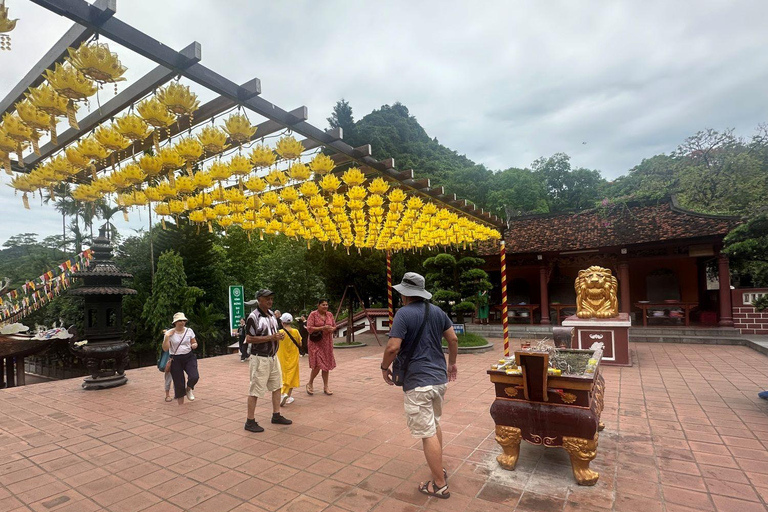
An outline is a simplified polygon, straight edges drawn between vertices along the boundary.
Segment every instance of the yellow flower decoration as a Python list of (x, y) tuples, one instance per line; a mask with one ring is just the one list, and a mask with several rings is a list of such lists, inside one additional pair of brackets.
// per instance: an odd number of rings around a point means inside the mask
[(257, 128), (251, 125), (246, 116), (242, 114), (232, 114), (224, 123), (224, 130), (235, 143), (240, 144), (248, 141), (256, 132)]
[(278, 204), (280, 200), (278, 195), (275, 191), (271, 191), (266, 193), (261, 196), (261, 201), (266, 205), (274, 207)]
[(206, 222), (205, 213), (201, 210), (194, 210), (196, 211), (191, 211), (189, 214), (189, 221), (198, 224), (202, 224)]
[(378, 194), (382, 195), (386, 193), (389, 189), (389, 185), (383, 178), (379, 177), (370, 182), (368, 189), (371, 194)]
[(149, 179), (150, 178), (157, 176), (161, 173), (163, 167), (163, 163), (161, 159), (157, 156), (147, 155), (143, 155), (139, 160), (139, 165)]
[(346, 185), (350, 187), (358, 185), (362, 185), (366, 180), (365, 176), (359, 168), (353, 167), (346, 171), (342, 176), (342, 180)]
[(299, 189), (303, 197), (313, 197), (319, 195), (319, 189), (316, 183), (312, 181), (307, 181), (302, 183)]
[(229, 206), (223, 203), (221, 203), (214, 206), (214, 211), (217, 217), (223, 217), (230, 214), (231, 210)]
[(185, 210), (184, 202), (179, 200), (172, 200), (168, 202), (170, 212), (174, 215), (178, 215), (184, 212)]
[(267, 146), (260, 144), (253, 148), (250, 155), (251, 163), (256, 167), (268, 167), (274, 164), (276, 157), (275, 153)]
[(312, 171), (317, 174), (324, 175), (331, 171), (335, 168), (335, 162), (329, 156), (319, 153), (313, 159), (310, 163), (309, 166)]
[(123, 116), (115, 119), (114, 127), (121, 135), (132, 141), (144, 140), (152, 133), (146, 121), (134, 114), (127, 114)]
[(159, 195), (161, 199), (165, 200), (176, 196), (176, 192), (169, 182), (163, 182), (159, 183), (155, 189)]
[[(176, 116), (170, 113), (164, 104), (154, 97), (143, 100), (135, 107), (139, 115), (150, 125), (156, 128), (166, 128), (172, 125), (176, 120)], [(154, 135), (157, 136), (157, 131)]]
[(259, 213), (260, 218), (267, 220), (271, 219), (273, 216), (272, 209), (268, 206), (264, 206), (260, 208)]
[(208, 172), (198, 172), (194, 175), (193, 179), (196, 190), (204, 190), (211, 187), (213, 184), (213, 179)]
[(101, 161), (105, 159), (109, 156), (109, 153), (98, 141), (91, 137), (83, 139), (78, 143), (77, 148), (78, 152), (83, 155), (83, 156), (92, 160)]
[(156, 96), (157, 100), (164, 105), (167, 110), (177, 115), (183, 116), (190, 115), (199, 108), (199, 102), (197, 99), (197, 95), (191, 92), (189, 87), (176, 82), (171, 82), (165, 87), (158, 90)]
[(290, 160), (298, 158), (305, 150), (304, 146), (292, 136), (286, 136), (277, 141), (276, 147), (276, 151), (282, 158)]
[(108, 45), (103, 43), (94, 42), (88, 43), (84, 42), (76, 49), (72, 48), (68, 48), (69, 56), (67, 60), (85, 76), (99, 83), (112, 83), (125, 80), (122, 75), (128, 70), (121, 63), (116, 53), (110, 52)]
[(162, 169), (166, 171), (173, 171), (183, 166), (185, 162), (175, 149), (173, 146), (165, 146), (159, 151), (158, 156), (162, 164)]
[(192, 164), (202, 156), (203, 152), (203, 147), (201, 143), (190, 137), (185, 137), (176, 141), (175, 145), (173, 146), (176, 152), (179, 156), (186, 164), (187, 171), (191, 173)]
[(264, 179), (257, 177), (252, 177), (244, 182), (245, 187), (252, 192), (260, 192), (266, 189), (267, 185), (266, 181)]
[(244, 156), (240, 155), (236, 155), (229, 161), (230, 169), (233, 175), (240, 176), (244, 176), (250, 174), (252, 168), (249, 159)]
[(288, 187), (282, 190), (280, 195), (283, 201), (290, 203), (297, 200), (299, 197), (298, 191), (294, 188)]
[(289, 175), (293, 180), (298, 181), (303, 181), (308, 180), (311, 174), (310, 168), (300, 162), (292, 164), (288, 171)]
[(144, 191), (148, 201), (153, 202), (157, 202), (163, 199), (163, 198), (159, 191), (156, 187), (147, 187)]
[(196, 191), (195, 183), (192, 177), (182, 176), (175, 179), (175, 189), (178, 194), (190, 194)]
[(341, 183), (339, 179), (333, 174), (328, 174), (321, 179), (320, 184), (321, 189), (326, 193), (331, 193), (336, 191), (340, 187)]
[(228, 146), (226, 143), (227, 137), (226, 132), (215, 126), (205, 126), (197, 137), (199, 141), (203, 146), (204, 150), (209, 154), (216, 154), (225, 150)]
[(399, 203), (403, 202), (406, 198), (406, 194), (400, 189), (394, 189), (388, 194), (388, 198), (391, 203)]
[(228, 164), (224, 162), (217, 160), (212, 163), (208, 171), (208, 173), (213, 180), (217, 182), (221, 182), (227, 180), (231, 177), (231, 170)]
[(288, 176), (283, 172), (275, 169), (268, 174), (265, 178), (270, 185), (274, 187), (284, 186), (288, 181)]
[(243, 204), (245, 201), (245, 197), (243, 193), (239, 190), (235, 188), (233, 188), (225, 191), (226, 202), (227, 201), (231, 203)]
[(112, 126), (101, 126), (96, 129), (94, 137), (102, 146), (111, 151), (119, 151), (128, 147), (131, 143), (131, 141), (122, 135)]

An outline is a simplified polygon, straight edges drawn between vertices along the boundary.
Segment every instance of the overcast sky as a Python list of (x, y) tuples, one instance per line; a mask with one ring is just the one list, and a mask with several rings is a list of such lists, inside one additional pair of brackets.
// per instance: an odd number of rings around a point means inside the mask
[[(768, 2), (752, 1), (528, 1), (400, 1), (378, 2), (307, 1), (118, 0), (118, 17), (177, 50), (196, 40), (202, 44), (203, 64), (239, 83), (260, 77), (263, 97), (286, 110), (307, 105), (311, 123), (323, 129), (337, 99), (348, 99), (357, 119), (386, 103), (403, 102), (432, 138), (492, 170), (529, 166), (534, 159), (561, 151), (570, 155), (574, 166), (598, 169), (608, 180), (622, 175), (644, 158), (672, 151), (684, 138), (704, 128), (734, 128), (738, 134), (749, 138), (758, 124), (768, 120), (768, 30)], [(13, 33), (13, 51), (0, 53), (0, 96), (4, 96), (72, 23), (24, 0), (6, 0), (12, 16), (21, 18)], [(32, 211), (24, 211), (3, 173), (0, 179), (0, 244), (18, 232), (35, 232), (43, 236), (60, 233), (61, 219), (52, 208), (32, 199)], [(121, 47), (110, 44), (130, 70), (127, 78), (134, 81), (155, 65)], [(142, 225), (135, 213), (129, 223), (114, 221), (125, 235)], [(198, 87), (196, 91), (204, 101), (213, 97)], [(107, 89), (99, 95), (102, 103), (112, 95)]]

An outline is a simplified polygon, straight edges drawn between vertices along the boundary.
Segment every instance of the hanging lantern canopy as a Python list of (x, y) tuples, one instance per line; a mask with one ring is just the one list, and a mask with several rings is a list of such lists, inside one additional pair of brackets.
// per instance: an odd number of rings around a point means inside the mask
[(320, 186), (324, 193), (328, 194), (333, 193), (340, 187), (341, 181), (336, 176), (332, 174), (328, 174), (322, 178), (320, 182)]
[(167, 173), (170, 184), (173, 186), (175, 178), (174, 174), (175, 170), (179, 169), (184, 165), (184, 161), (177, 152), (173, 146), (165, 146), (159, 151), (158, 156), (162, 164), (162, 170)]
[(169, 127), (176, 121), (176, 116), (170, 113), (164, 104), (159, 101), (155, 96), (144, 100), (139, 103), (136, 108), (138, 113), (149, 125), (154, 127), (153, 142), (157, 153), (159, 150), (159, 129), (165, 129), (167, 133)]
[[(128, 70), (120, 62), (116, 53), (110, 52), (108, 45), (103, 43), (94, 42), (88, 43), (84, 42), (76, 49), (68, 48), (69, 56), (68, 60), (70, 64), (86, 77), (100, 84), (110, 83), (114, 83), (125, 80), (122, 75)], [(115, 94), (118, 88), (115, 84)]]
[(300, 157), (300, 156), (305, 150), (304, 146), (292, 136), (285, 136), (278, 140), (276, 147), (276, 152), (284, 159), (292, 160)]
[(167, 110), (178, 116), (190, 116), (190, 125), (193, 118), (193, 113), (199, 108), (199, 102), (197, 99), (197, 95), (190, 91), (190, 88), (177, 82), (171, 82), (165, 87), (158, 90), (156, 96), (159, 101), (165, 106)]
[(281, 190), (280, 196), (282, 200), (287, 203), (291, 203), (295, 201), (299, 198), (299, 193), (295, 188), (287, 187)]
[(202, 172), (196, 172), (193, 179), (196, 190), (200, 191), (209, 188), (213, 185), (213, 180), (209, 173), (200, 171)]
[(310, 169), (315, 173), (320, 175), (324, 175), (332, 171), (335, 167), (335, 162), (328, 156), (321, 153), (318, 153), (309, 164)]
[(228, 180), (231, 176), (231, 172), (230, 168), (228, 164), (217, 160), (209, 168), (208, 172), (213, 181), (216, 181), (219, 185), (219, 189), (222, 190), (222, 182)]
[(11, 51), (11, 37), (7, 34), (15, 29), (18, 19), (9, 19), (9, 11), (5, 4), (4, 0), (0, 4), (0, 51), (6, 50)]
[(270, 148), (262, 144), (260, 144), (252, 149), (250, 156), (251, 163), (258, 168), (264, 168), (272, 166), (276, 160), (276, 155)]
[(67, 162), (71, 167), (77, 171), (74, 174), (82, 170), (90, 169), (92, 165), (92, 160), (84, 155), (80, 151), (79, 146), (68, 146), (65, 151), (65, 157)]
[(257, 128), (251, 125), (250, 122), (245, 115), (234, 113), (224, 123), (224, 130), (233, 142), (239, 145), (249, 141), (256, 132)]
[(196, 140), (190, 137), (186, 137), (176, 141), (174, 147), (180, 158), (186, 163), (187, 174), (192, 175), (192, 165), (203, 155), (203, 145)]
[(100, 126), (95, 132), (94, 137), (101, 145), (112, 153), (111, 158), (113, 167), (115, 163), (115, 152), (125, 149), (131, 144), (131, 141), (122, 135), (112, 126)]
[(177, 193), (181, 195), (185, 195), (193, 193), (196, 189), (193, 178), (188, 176), (181, 176), (175, 179), (175, 189)]
[(139, 165), (131, 163), (127, 165), (123, 168), (122, 172), (126, 180), (129, 184), (133, 186), (137, 185), (141, 183), (146, 179), (146, 175)]
[(127, 114), (123, 116), (115, 119), (114, 128), (123, 136), (132, 141), (141, 141), (147, 138), (151, 132), (147, 123), (140, 117), (134, 114)]
[[(64, 117), (68, 115), (68, 99), (60, 95), (50, 86), (46, 84), (42, 84), (39, 86), (29, 90), (26, 96), (32, 105), (50, 116), (49, 123), (49, 129), (51, 136), (51, 141), (54, 145), (58, 145), (56, 129), (56, 117)], [(78, 106), (75, 104), (71, 107), (76, 111)]]
[(22, 200), (25, 209), (30, 209), (28, 197), (28, 193), (33, 193), (38, 189), (30, 181), (28, 175), (22, 175), (18, 175), (11, 179), (10, 187), (11, 186), (17, 191), (23, 192)]
[(75, 113), (75, 102), (84, 101), (91, 96), (95, 94), (97, 89), (92, 80), (86, 77), (75, 68), (71, 66), (63, 66), (57, 62), (53, 71), (49, 69), (45, 71), (45, 76), (52, 88), (60, 95), (66, 97), (69, 101), (67, 105), (67, 116), (70, 126), (74, 129), (78, 129)]
[(229, 163), (230, 170), (232, 175), (240, 177), (245, 176), (251, 173), (252, 167), (249, 159), (242, 155), (237, 154), (231, 159)]
[[(87, 137), (79, 142), (77, 146), (77, 151), (82, 154), (86, 158), (99, 162), (104, 161), (109, 155), (109, 153), (98, 141), (91, 137)], [(92, 165), (91, 168), (95, 179), (96, 168)]]
[(207, 154), (217, 154), (223, 152), (228, 146), (226, 143), (227, 137), (226, 132), (215, 126), (205, 126), (197, 136), (198, 139)]
[(147, 187), (144, 191), (146, 197), (149, 202), (157, 202), (163, 199), (156, 187)]
[(302, 196), (307, 197), (313, 197), (319, 194), (319, 189), (316, 183), (312, 181), (307, 181), (302, 183), (299, 189)]
[(58, 181), (63, 181), (77, 174), (81, 169), (71, 164), (68, 157), (60, 154), (52, 159), (46, 164), (54, 174)]
[(280, 201), (280, 199), (277, 193), (272, 191), (262, 194), (261, 199), (262, 203), (263, 203), (269, 207), (274, 207), (278, 205)]

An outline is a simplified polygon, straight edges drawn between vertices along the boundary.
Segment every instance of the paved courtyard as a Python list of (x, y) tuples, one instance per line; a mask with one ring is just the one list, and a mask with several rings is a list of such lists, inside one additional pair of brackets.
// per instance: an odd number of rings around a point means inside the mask
[[(501, 471), (494, 460), (500, 449), (495, 442), (489, 408), (494, 396), (485, 370), (502, 352), (498, 339), (494, 353), (459, 356), (459, 380), (449, 385), (442, 424), (451, 498), (443, 501), (418, 494), (417, 483), (430, 477), (419, 444), (408, 435), (402, 415), (402, 391), (384, 385), (379, 370), (381, 347), (336, 350), (338, 368), (331, 374), (334, 396), (308, 396), (302, 387), (295, 392), (296, 400), (283, 411), (295, 424), (284, 428), (269, 424), (270, 407), (260, 400), (256, 418), (268, 429), (259, 435), (244, 431), (247, 368), (235, 355), (201, 360), (197, 400), (184, 406), (163, 402), (162, 376), (155, 367), (129, 371), (129, 385), (101, 392), (81, 391), (79, 378), (0, 391), (0, 510), (73, 511), (198, 511), (383, 512), (435, 510), (483, 512), (540, 511), (747, 512), (768, 510), (768, 404), (755, 396), (768, 382), (768, 358), (747, 348), (731, 346), (632, 344), (633, 368), (604, 368), (606, 384), (605, 425), (593, 466), (601, 475), (595, 487), (579, 487), (573, 480), (566, 452), (523, 443), (516, 472)], [(307, 358), (302, 358), (301, 382), (308, 379)], [(323, 390), (318, 378), (314, 389)]]

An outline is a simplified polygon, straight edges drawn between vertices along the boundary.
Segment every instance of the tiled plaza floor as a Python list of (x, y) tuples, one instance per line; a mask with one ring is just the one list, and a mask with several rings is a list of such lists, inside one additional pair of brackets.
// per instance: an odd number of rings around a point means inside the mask
[[(323, 396), (320, 378), (315, 383), (315, 397), (298, 388), (295, 402), (283, 409), (294, 425), (280, 428), (269, 423), (269, 406), (260, 400), (256, 417), (267, 429), (259, 435), (244, 431), (247, 366), (231, 356), (201, 360), (197, 400), (182, 406), (163, 402), (162, 376), (154, 367), (128, 371), (129, 385), (99, 392), (80, 390), (80, 378), (0, 391), (0, 510), (91, 511), (316, 511), (385, 512), (430, 510), (488, 512), (534, 511), (747, 512), (766, 510), (768, 499), (768, 403), (755, 396), (768, 382), (768, 358), (745, 347), (643, 344), (632, 344), (633, 368), (604, 368), (606, 390), (605, 424), (593, 468), (601, 473), (596, 487), (576, 486), (565, 451), (523, 444), (517, 470), (511, 473), (497, 468), (493, 424), (488, 412), (493, 396), (485, 370), (501, 353), (500, 342), (493, 353), (459, 356), (459, 380), (449, 385), (442, 424), (445, 435), (445, 459), (452, 496), (448, 501), (425, 497), (416, 491), (417, 481), (429, 478), (420, 445), (408, 435), (402, 415), (402, 392), (383, 383), (378, 369), (381, 347), (336, 350), (338, 368), (331, 373), (333, 396)], [(301, 381), (307, 383), (307, 358), (303, 358)]]

